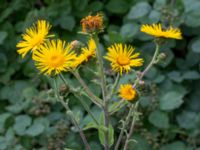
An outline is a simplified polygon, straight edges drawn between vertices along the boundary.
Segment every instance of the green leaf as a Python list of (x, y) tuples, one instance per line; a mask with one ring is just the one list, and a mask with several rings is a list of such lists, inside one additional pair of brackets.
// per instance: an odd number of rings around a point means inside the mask
[(179, 141), (178, 141), (168, 144), (165, 145), (160, 148), (159, 150), (186, 150), (186, 147), (184, 143)]
[(160, 98), (160, 104), (159, 102), (160, 109), (165, 110), (172, 110), (178, 108), (183, 102), (182, 97), (183, 99), (184, 94), (183, 96), (183, 93), (176, 92), (174, 91), (169, 91), (171, 92), (167, 92), (164, 96)]
[(132, 7), (129, 13), (128, 14), (128, 19), (138, 19), (143, 17), (149, 13), (151, 9), (151, 6), (146, 2), (140, 2), (138, 3)]
[(3, 43), (7, 36), (7, 32), (3, 31), (0, 31), (0, 45), (3, 44)]
[(45, 127), (41, 124), (37, 123), (38, 124), (35, 123), (27, 129), (26, 132), (27, 135), (34, 137), (39, 135), (44, 131)]
[(123, 36), (121, 37), (128, 38), (133, 38), (137, 33), (138, 31), (139, 33), (139, 25), (135, 23), (129, 23), (125, 24), (121, 27), (120, 32), (120, 34)]
[(187, 129), (192, 129), (198, 126), (199, 117), (200, 116), (195, 113), (196, 112), (183, 111), (182, 113), (177, 116), (177, 120), (180, 127)]
[(6, 55), (4, 53), (0, 53), (0, 73), (2, 73), (6, 71), (7, 67), (8, 60), (7, 59)]
[[(98, 129), (98, 133), (100, 141), (102, 145), (105, 145), (105, 130), (107, 130), (105, 126), (101, 125)], [(109, 133), (109, 141), (108, 142), (110, 147), (113, 145), (114, 141), (114, 130), (111, 124), (109, 126), (109, 131), (108, 129)]]
[(193, 40), (191, 44), (191, 48), (193, 52), (200, 53), (200, 38)]
[(196, 80), (200, 78), (200, 74), (196, 71), (188, 71), (184, 73), (182, 78), (184, 79), (191, 80)]
[(69, 30), (67, 31), (72, 31), (74, 28), (75, 24), (75, 20), (73, 16), (64, 16), (60, 17), (57, 21), (57, 23), (64, 29)]
[(156, 110), (152, 112), (151, 112), (148, 119), (150, 120), (148, 121), (156, 127), (161, 128), (168, 128), (169, 126), (169, 119), (167, 114), (163, 112)]
[(6, 121), (11, 115), (12, 114), (6, 112), (0, 115), (0, 133), (1, 133), (5, 130), (4, 126)]
[(20, 115), (15, 118), (15, 123), (13, 127), (15, 132), (16, 132), (16, 134), (21, 136), (26, 134), (26, 128), (31, 125), (31, 121), (32, 119), (27, 115)]
[(180, 73), (181, 72), (175, 71), (171, 71), (173, 72), (168, 73), (168, 77), (173, 81), (178, 82), (178, 83), (182, 81), (183, 79)]
[(106, 9), (112, 13), (121, 14), (125, 13), (128, 9), (129, 7), (128, 3), (126, 1), (118, 0), (110, 0), (106, 6)]

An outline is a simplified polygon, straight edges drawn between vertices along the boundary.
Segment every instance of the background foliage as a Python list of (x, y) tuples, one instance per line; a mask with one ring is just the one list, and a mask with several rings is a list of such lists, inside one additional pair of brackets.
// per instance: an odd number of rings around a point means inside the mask
[[(162, 52), (166, 53), (166, 59), (160, 64), (152, 68), (145, 78), (146, 85), (141, 89), (145, 94), (142, 98), (140, 105), (142, 114), (139, 121), (136, 125), (133, 138), (139, 142), (136, 143), (132, 142), (130, 149), (139, 150), (200, 150), (200, 79), (200, 64), (200, 0), (145, 0), (94, 0), (1, 0), (0, 3), (0, 109), (0, 150), (61, 150), (65, 147), (72, 148), (76, 150), (82, 149), (82, 143), (76, 130), (65, 115), (63, 108), (60, 104), (56, 103), (49, 85), (51, 84), (50, 80), (46, 77), (39, 75), (32, 62), (29, 57), (23, 60), (16, 53), (16, 44), (20, 39), (20, 34), (37, 19), (47, 19), (53, 26), (52, 32), (57, 33), (57, 37), (70, 41), (77, 39), (83, 42), (87, 40), (83, 36), (75, 33), (81, 30), (80, 25), (80, 19), (92, 12), (102, 11), (105, 15), (106, 28), (104, 33), (101, 34), (102, 48), (104, 48), (115, 42), (120, 42), (129, 43), (137, 47), (137, 51), (141, 51), (141, 56), (145, 58), (147, 64), (153, 54), (154, 46), (152, 43), (152, 38), (139, 32), (140, 25), (144, 23), (152, 23), (161, 22), (166, 25), (171, 24), (181, 28), (184, 39), (180, 41), (169, 40), (162, 48)], [(72, 100), (70, 104), (80, 122), (81, 127), (85, 127), (92, 119), (84, 113), (83, 109), (73, 96), (69, 95)], [(95, 129), (90, 129), (85, 131), (93, 149), (98, 150), (102, 149)], [(89, 69), (83, 69), (82, 74), (88, 81), (89, 86), (99, 95), (99, 87), (91, 81), (93, 74)], [(126, 111), (122, 110), (112, 119), (115, 131), (120, 124), (116, 118), (123, 119), (126, 115)], [(120, 81), (122, 83), (134, 79), (134, 74), (130, 74), (123, 77)], [(65, 76), (71, 84), (78, 85), (76, 81), (68, 75)], [(99, 117), (99, 110), (92, 105), (91, 108), (97, 117)], [(112, 82), (113, 75), (108, 65), (107, 73), (110, 75), (109, 82)], [(61, 85), (60, 90), (64, 92), (66, 89)]]

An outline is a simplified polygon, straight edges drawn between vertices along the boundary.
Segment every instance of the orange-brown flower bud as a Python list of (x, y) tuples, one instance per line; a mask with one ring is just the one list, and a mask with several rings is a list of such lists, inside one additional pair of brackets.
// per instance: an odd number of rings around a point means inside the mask
[(90, 15), (86, 17), (81, 20), (82, 30), (82, 32), (91, 34), (92, 33), (97, 33), (102, 32), (104, 28), (103, 21), (103, 15), (99, 13), (97, 15), (93, 16)]

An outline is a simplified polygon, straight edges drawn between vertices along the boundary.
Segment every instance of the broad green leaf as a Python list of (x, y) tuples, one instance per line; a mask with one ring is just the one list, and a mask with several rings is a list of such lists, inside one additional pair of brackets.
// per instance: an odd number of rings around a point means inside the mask
[(138, 19), (145, 16), (146, 15), (150, 12), (151, 8), (151, 6), (146, 2), (141, 2), (137, 3), (137, 4), (133, 6), (128, 14), (128, 19)]
[(0, 133), (1, 133), (5, 130), (4, 126), (6, 121), (11, 115), (12, 114), (6, 112), (0, 115)]
[(180, 83), (183, 79), (180, 72), (176, 71), (171, 71), (173, 72), (168, 73), (168, 77), (173, 81)]
[(0, 31), (0, 45), (3, 44), (3, 43), (7, 36), (7, 32), (3, 31)]
[(38, 123), (37, 125), (36, 123), (34, 124), (27, 129), (26, 132), (27, 135), (34, 137), (39, 135), (44, 131), (45, 127), (41, 124)]
[(175, 142), (168, 144), (165, 145), (160, 148), (159, 150), (186, 150), (186, 147), (184, 143), (179, 141), (175, 141)]
[(4, 53), (0, 53), (0, 73), (2, 73), (6, 71), (7, 67), (8, 60), (7, 59), (6, 55)]
[(198, 126), (199, 117), (200, 116), (195, 113), (196, 112), (183, 111), (182, 113), (177, 116), (177, 120), (180, 127), (187, 129), (192, 129)]
[(174, 92), (176, 91), (171, 91), (169, 92), (168, 92), (163, 96), (160, 98), (160, 104), (159, 102), (160, 109), (165, 110), (172, 110), (178, 108), (183, 102), (182, 97), (183, 99), (184, 93)]
[(135, 23), (129, 23), (125, 24), (121, 27), (120, 32), (120, 34), (123, 36), (121, 37), (128, 38), (133, 38), (137, 33), (138, 31), (139, 33), (139, 25)]
[(63, 16), (57, 20), (57, 23), (64, 29), (69, 30), (67, 31), (72, 31), (75, 25), (75, 20), (73, 16)]
[(121, 14), (125, 13), (128, 9), (129, 7), (128, 3), (126, 1), (118, 0), (110, 0), (106, 6), (106, 9), (112, 13)]
[(182, 78), (184, 79), (191, 80), (196, 80), (200, 78), (200, 74), (196, 71), (188, 71), (184, 73)]
[(152, 112), (151, 112), (148, 119), (150, 120), (148, 121), (156, 127), (161, 128), (168, 128), (169, 126), (169, 119), (167, 114), (163, 112), (156, 110)]
[(13, 127), (15, 132), (16, 132), (17, 135), (21, 136), (26, 134), (26, 131), (27, 127), (31, 125), (31, 120), (32, 120), (30, 116), (26, 115), (20, 115), (15, 118), (15, 123)]
[[(98, 133), (100, 141), (102, 145), (105, 145), (105, 129), (107, 129), (103, 126), (100, 126), (98, 129)], [(108, 129), (109, 133), (109, 142), (108, 142), (110, 147), (113, 145), (114, 141), (114, 130), (111, 124), (109, 126), (109, 131)]]
[(191, 44), (191, 48), (193, 52), (200, 53), (200, 38), (193, 40)]

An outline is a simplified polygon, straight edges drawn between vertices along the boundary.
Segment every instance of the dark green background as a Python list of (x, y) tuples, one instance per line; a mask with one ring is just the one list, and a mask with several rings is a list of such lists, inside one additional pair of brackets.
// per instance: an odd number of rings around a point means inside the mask
[[(162, 46), (161, 51), (165, 53), (167, 57), (164, 61), (152, 68), (145, 78), (146, 85), (142, 90), (142, 94), (140, 111), (142, 112), (140, 119), (137, 123), (133, 138), (138, 141), (130, 143), (130, 149), (139, 150), (200, 150), (200, 144), (200, 73), (200, 35), (200, 0), (104, 0), (15, 0), (0, 0), (0, 150), (62, 150), (65, 148), (72, 148), (76, 150), (82, 149), (82, 143), (78, 134), (66, 116), (62, 106), (55, 101), (50, 85), (50, 79), (39, 74), (29, 56), (22, 60), (16, 52), (16, 43), (21, 39), (20, 35), (26, 28), (39, 19), (47, 19), (53, 26), (51, 32), (56, 34), (56, 36), (69, 42), (76, 39), (85, 42), (86, 38), (82, 35), (76, 33), (81, 30), (80, 23), (81, 19), (90, 13), (94, 13), (101, 11), (105, 16), (105, 32), (100, 35), (102, 47), (106, 53), (106, 47), (116, 42), (128, 43), (135, 46), (137, 51), (141, 52), (141, 57), (145, 58), (145, 66), (150, 61), (155, 47), (151, 37), (140, 32), (140, 25), (146, 23), (155, 23), (160, 22), (167, 27), (170, 24), (180, 28), (183, 34), (183, 40), (169, 40)], [(80, 122), (82, 128), (91, 120), (85, 113), (83, 109), (74, 97), (70, 95), (71, 100), (70, 104)], [(91, 129), (86, 131), (87, 136), (93, 149), (98, 150), (102, 149), (95, 129)], [(90, 87), (100, 96), (99, 87), (89, 81), (93, 76), (92, 72), (86, 69), (82, 69), (82, 75), (87, 81)], [(116, 135), (118, 134), (119, 120), (125, 118), (127, 112), (123, 109), (113, 117), (113, 123)], [(133, 78), (134, 74), (125, 75), (119, 83), (125, 83)], [(66, 77), (72, 85), (78, 85), (76, 81), (67, 73)], [(91, 106), (92, 111), (98, 116), (99, 110)], [(107, 81), (112, 83), (112, 75), (110, 75)], [(110, 71), (110, 66), (106, 63), (108, 74)]]

